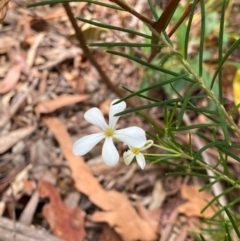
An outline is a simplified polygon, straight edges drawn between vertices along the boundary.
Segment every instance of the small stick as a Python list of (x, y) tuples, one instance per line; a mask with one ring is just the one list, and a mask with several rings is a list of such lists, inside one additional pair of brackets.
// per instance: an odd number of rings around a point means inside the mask
[[(94, 58), (90, 51), (88, 47), (84, 36), (82, 31), (77, 24), (76, 19), (75, 19), (70, 6), (69, 3), (64, 3), (62, 4), (64, 8), (71, 23), (76, 35), (76, 37), (86, 57), (96, 69), (104, 82), (110, 90), (111, 89), (117, 95), (121, 98), (125, 96), (124, 95), (123, 92), (114, 85), (98, 63)], [(133, 101), (128, 100), (127, 102), (130, 106), (134, 107), (134, 104), (131, 102)]]
[(170, 38), (173, 34), (178, 28), (186, 18), (189, 14), (191, 10), (193, 3), (189, 3), (189, 4), (185, 10), (183, 14), (176, 24), (168, 34), (168, 35)]

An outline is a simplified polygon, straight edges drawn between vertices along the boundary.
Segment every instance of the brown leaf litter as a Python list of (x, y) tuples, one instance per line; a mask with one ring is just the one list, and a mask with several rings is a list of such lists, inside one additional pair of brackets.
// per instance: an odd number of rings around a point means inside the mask
[(74, 104), (88, 99), (91, 96), (89, 95), (62, 95), (55, 99), (45, 101), (41, 102), (35, 107), (35, 111), (39, 113), (49, 113), (53, 112), (58, 109), (68, 105)]
[(20, 77), (22, 69), (23, 69), (24, 65), (24, 61), (20, 55), (19, 54), (16, 58), (16, 62), (8, 71), (5, 77), (0, 83), (0, 94), (2, 94), (6, 93), (11, 90), (15, 87)]
[(16, 130), (12, 131), (5, 135), (1, 136), (0, 137), (0, 154), (2, 154), (5, 152), (15, 144), (32, 133), (36, 128), (37, 127), (31, 126), (27, 126), (29, 127), (20, 128)]
[(82, 157), (77, 157), (72, 154), (72, 141), (68, 133), (66, 128), (58, 118), (49, 118), (44, 121), (57, 140), (68, 163), (72, 171), (72, 178), (74, 179), (76, 188), (82, 193), (88, 196), (91, 202), (103, 210), (96, 212), (92, 215), (91, 220), (97, 222), (106, 222), (121, 236), (124, 241), (142, 240), (147, 241), (155, 240), (157, 237), (153, 227), (145, 220), (140, 217), (129, 201), (126, 196), (116, 191), (108, 191), (104, 190), (97, 180), (92, 174), (89, 168)]
[(9, 0), (0, 0), (0, 24), (2, 23), (7, 13), (8, 8), (8, 4)]
[(43, 214), (50, 226), (54, 234), (59, 237), (67, 241), (82, 241), (86, 235), (85, 227), (84, 226), (84, 222), (85, 212), (78, 207), (72, 210), (70, 210), (64, 205), (62, 201), (59, 193), (55, 187), (51, 184), (45, 181), (41, 180), (38, 184), (38, 188), (40, 197), (45, 198), (49, 198), (51, 203), (46, 204), (43, 208)]
[(191, 217), (195, 216), (198, 217), (202, 217), (209, 218), (213, 216), (216, 213), (217, 207), (216, 205), (212, 205), (206, 209), (202, 214), (201, 211), (207, 204), (207, 203), (213, 199), (213, 196), (206, 191), (199, 192), (200, 186), (194, 185), (182, 185), (181, 188), (181, 195), (184, 200), (186, 200), (186, 202), (185, 202), (178, 207), (178, 212), (180, 213), (184, 213), (186, 216)]

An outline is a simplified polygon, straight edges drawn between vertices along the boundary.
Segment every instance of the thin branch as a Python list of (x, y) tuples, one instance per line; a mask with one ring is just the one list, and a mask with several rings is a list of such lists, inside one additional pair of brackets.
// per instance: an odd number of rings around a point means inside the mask
[(128, 3), (123, 0), (109, 0), (112, 2), (116, 3), (117, 5), (121, 7), (126, 11), (130, 13), (142, 21), (146, 23), (151, 25), (151, 27), (154, 23), (155, 22), (151, 20), (142, 15), (133, 9)]
[(180, 1), (181, 0), (170, 0), (169, 4), (167, 6), (164, 10), (162, 14), (158, 20), (152, 25), (155, 30), (159, 33), (163, 31), (164, 29), (164, 28), (177, 7)]
[[(178, 4), (179, 4), (180, 0), (170, 0), (170, 1), (157, 21), (152, 25), (151, 25), (154, 30), (158, 33), (161, 33), (164, 29), (168, 23), (172, 15), (176, 9)], [(148, 59), (149, 64), (158, 53), (160, 50), (160, 48), (152, 47), (151, 49), (151, 53)], [(155, 44), (159, 41), (155, 39), (152, 39), (151, 43), (154, 44)], [(154, 33), (152, 33), (153, 35), (154, 37)]]
[(183, 22), (188, 16), (191, 10), (193, 3), (189, 3), (189, 4), (185, 10), (182, 16), (181, 17), (172, 29), (168, 34), (168, 35), (170, 38), (173, 34)]
[[(69, 3), (64, 3), (62, 4), (66, 12), (74, 30), (76, 35), (77, 41), (78, 39), (79, 44), (83, 51), (86, 57), (96, 69), (103, 80), (109, 89), (113, 89), (111, 90), (116, 93), (119, 97), (124, 97), (123, 92), (114, 85), (98, 63), (93, 56), (90, 51), (88, 47), (84, 36), (82, 32), (82, 31), (77, 24), (76, 20), (74, 16), (70, 7)], [(132, 103), (128, 103), (131, 105), (132, 107)]]

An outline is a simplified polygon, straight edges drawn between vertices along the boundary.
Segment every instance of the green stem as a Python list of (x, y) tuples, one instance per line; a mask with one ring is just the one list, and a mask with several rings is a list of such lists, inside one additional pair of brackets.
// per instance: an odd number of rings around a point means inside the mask
[[(181, 55), (177, 54), (176, 56), (177, 56), (186, 69), (194, 78), (199, 84), (201, 88), (205, 91), (211, 100), (217, 105), (219, 105), (225, 117), (232, 127), (236, 132), (239, 137), (240, 135), (240, 129), (234, 121), (232, 117), (233, 116), (230, 116), (224, 107), (224, 106), (219, 103), (219, 101), (214, 94), (212, 90), (208, 89), (204, 84), (202, 77), (198, 76), (190, 66), (190, 65)], [(173, 48), (175, 47), (171, 46), (165, 38), (163, 34), (161, 34), (160, 39), (174, 52), (178, 52)], [(157, 34), (157, 32), (154, 33)]]
[(147, 156), (151, 156), (155, 157), (153, 156), (158, 157), (170, 157), (168, 158), (175, 157), (181, 157), (181, 154), (180, 153), (174, 154), (158, 154), (146, 153), (142, 153), (143, 155)]
[(169, 152), (176, 153), (174, 154), (179, 154), (180, 152), (174, 150), (166, 147), (155, 144), (151, 145), (160, 149), (165, 150)]
[[(202, 167), (211, 171), (218, 176), (223, 180), (224, 180), (231, 184), (237, 188), (240, 189), (240, 184), (238, 184), (238, 183), (227, 176), (218, 171), (214, 168), (205, 163), (198, 160), (196, 162)], [(192, 162), (193, 158), (193, 157), (188, 155), (184, 153), (183, 153), (187, 159), (191, 160)]]

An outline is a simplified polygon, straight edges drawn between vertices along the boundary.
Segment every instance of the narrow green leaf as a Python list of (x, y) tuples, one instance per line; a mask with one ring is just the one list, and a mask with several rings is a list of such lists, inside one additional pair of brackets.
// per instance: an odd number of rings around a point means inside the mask
[(203, 152), (209, 148), (212, 147), (216, 147), (220, 146), (227, 145), (227, 143), (223, 141), (215, 141), (207, 144), (198, 151), (194, 157), (190, 165), (190, 166), (194, 165), (197, 160), (202, 153)]
[[(166, 140), (168, 141), (165, 141), (161, 139), (157, 141), (159, 141), (159, 143), (160, 143), (164, 146), (170, 149), (171, 150), (173, 150), (177, 153), (181, 153), (180, 152), (179, 144), (177, 143), (173, 143), (171, 139), (171, 141)], [(170, 137), (169, 138), (170, 140)]]
[(121, 48), (121, 46), (126, 47), (162, 47), (165, 45), (158, 44), (142, 43), (137, 43), (121, 42), (106, 42), (102, 43), (92, 43), (88, 44), (88, 46), (95, 47), (116, 47), (120, 46)]
[[(173, 166), (179, 168), (189, 169), (188, 168), (188, 166), (180, 164), (176, 162), (172, 162), (168, 160), (170, 159), (163, 161), (162, 162), (168, 165)], [(157, 163), (158, 158), (156, 161)]]
[(153, 141), (157, 141), (155, 134), (152, 133), (148, 131), (146, 131), (146, 135), (150, 137)]
[[(149, 100), (154, 102), (158, 102), (160, 100), (152, 98), (143, 94), (138, 94), (139, 97)], [(123, 86), (122, 87), (123, 89), (131, 93), (135, 93), (135, 92)]]
[(205, 2), (204, 0), (200, 0), (201, 17), (201, 25), (200, 38), (199, 55), (199, 76), (202, 77), (203, 65), (203, 55), (204, 49), (205, 33)]
[[(171, 82), (170, 85), (173, 90), (178, 97), (182, 97), (182, 96), (174, 86)], [(171, 96), (173, 95), (172, 93)]]
[(211, 143), (215, 141), (209, 138), (209, 137), (205, 135), (200, 132), (199, 132), (194, 133), (196, 134), (204, 140), (209, 143)]
[[(185, 165), (177, 163), (178, 162), (174, 162), (167, 160), (166, 160), (162, 162), (166, 163), (165, 164), (173, 166), (180, 168), (187, 169), (189, 169), (189, 165)], [(200, 170), (202, 171), (206, 169), (204, 167), (196, 166), (194, 167), (193, 167), (190, 169), (196, 170)]]
[(222, 129), (224, 134), (225, 140), (228, 144), (229, 145), (231, 145), (231, 143), (229, 135), (227, 126), (224, 114), (223, 113), (222, 108), (225, 108), (222, 105), (218, 104), (217, 103), (218, 114), (219, 112), (220, 121), (222, 125)]
[(205, 191), (206, 190), (212, 187), (215, 183), (219, 182), (222, 178), (221, 177), (217, 177), (215, 180), (205, 185), (201, 188), (200, 187), (199, 192)]
[(187, 57), (188, 53), (188, 48), (189, 38), (192, 22), (194, 14), (195, 8), (196, 10), (196, 5), (198, 1), (199, 0), (194, 0), (193, 3), (189, 17), (189, 19), (186, 31), (184, 46), (185, 46), (184, 51), (184, 58), (187, 59), (188, 55)]
[[(229, 207), (234, 207), (236, 204), (240, 202), (240, 197), (237, 198), (233, 201), (227, 204), (226, 207), (231, 208)], [(215, 213), (213, 217), (211, 217), (213, 220), (224, 211), (224, 207), (222, 208)]]
[[(167, 74), (171, 75), (176, 77), (180, 75), (179, 74), (169, 70), (159, 67), (156, 66), (149, 63), (138, 58), (127, 54), (114, 51), (109, 51), (111, 50), (107, 51), (105, 51), (111, 54), (121, 56), (132, 60), (138, 63), (147, 67), (161, 72)], [(196, 83), (196, 81), (190, 78), (186, 77), (182, 78), (192, 83)]]
[(232, 143), (231, 147), (232, 146), (234, 148), (240, 148), (240, 144)]
[(130, 29), (119, 27), (111, 25), (100, 23), (90, 20), (85, 19), (80, 17), (76, 17), (77, 20), (90, 24), (96, 26), (104, 28), (109, 29), (125, 32), (135, 35), (143, 37), (148, 39), (152, 39), (152, 36), (148, 35), (138, 32), (134, 31)]
[[(164, 36), (164, 37), (171, 46), (173, 46), (173, 44), (166, 31), (164, 29), (164, 32), (163, 30), (161, 34), (165, 35)], [(169, 20), (170, 20), (170, 19), (169, 18)], [(167, 26), (167, 25), (166, 24), (166, 26)]]
[(178, 102), (184, 100), (181, 98), (176, 98), (178, 99), (167, 100), (154, 103), (146, 105), (133, 108), (120, 112), (116, 114), (115, 115), (115, 116), (119, 116), (130, 113), (142, 110), (144, 109), (148, 109), (153, 107), (160, 106), (168, 105), (169, 103), (173, 103)]
[(186, 150), (186, 152), (189, 152), (189, 147), (185, 145), (182, 144), (176, 140), (176, 135), (175, 137), (174, 133), (170, 132), (168, 134), (168, 139), (170, 143), (169, 145), (171, 146), (171, 149), (173, 149), (177, 151), (178, 152), (183, 152), (180, 150)]
[(181, 125), (183, 116), (186, 110), (187, 105), (189, 101), (191, 95), (198, 85), (198, 83), (195, 83), (188, 91), (185, 97), (182, 105), (178, 116), (177, 119), (176, 128), (177, 130), (180, 126)]
[(172, 172), (165, 174), (168, 176), (179, 176), (181, 175), (186, 176), (190, 176), (204, 178), (210, 179), (209, 178), (215, 179), (218, 177), (214, 176), (211, 176), (204, 174), (197, 173), (193, 172), (187, 173), (189, 172)]
[[(206, 117), (213, 122), (217, 123), (221, 123), (220, 122), (218, 119), (217, 117), (216, 119), (216, 116), (205, 114)], [(217, 114), (216, 112), (215, 114)]]
[(147, 120), (148, 123), (152, 125), (153, 128), (161, 133), (163, 133), (163, 130), (152, 120), (150, 116), (142, 112), (137, 112), (137, 114), (144, 118), (146, 120)]
[[(169, 147), (168, 143), (162, 138), (158, 136), (160, 135), (158, 135), (156, 136), (159, 144), (161, 147), (161, 145), (166, 148), (169, 148)], [(170, 148), (170, 149), (171, 149), (172, 148)]]
[(226, 220), (225, 223), (225, 229), (226, 235), (225, 239), (228, 241), (232, 241), (229, 231), (228, 226)]
[(233, 158), (237, 161), (240, 162), (240, 157), (236, 155), (231, 151), (230, 150), (225, 148), (226, 147), (219, 147), (222, 152), (229, 156)]
[(206, 239), (204, 238), (202, 234), (199, 234), (202, 241), (206, 241)]
[(225, 211), (228, 217), (230, 222), (231, 222), (232, 226), (234, 229), (239, 239), (240, 239), (240, 233), (236, 224), (236, 223), (233, 218), (229, 210), (225, 207), (224, 206), (224, 211)]
[(237, 112), (240, 107), (240, 103), (234, 107), (230, 112), (230, 114), (232, 117), (235, 113), (236, 112)]
[(172, 82), (174, 82), (180, 79), (182, 79), (188, 76), (188, 74), (182, 74), (184, 75), (180, 75), (176, 77), (163, 81), (159, 81), (159, 82), (155, 84), (140, 90), (133, 93), (123, 98), (115, 103), (116, 104), (121, 103), (119, 102), (124, 101), (128, 99), (133, 97), (134, 96), (138, 96), (144, 92), (146, 92), (150, 90), (158, 88), (168, 84)]
[(163, 110), (164, 122), (167, 127), (168, 124), (168, 118), (169, 114), (166, 104), (163, 108)]
[(174, 127), (170, 127), (169, 130), (172, 131), (185, 131), (194, 129), (203, 128), (211, 128), (217, 126), (221, 126), (221, 124), (210, 123), (208, 124), (198, 124), (187, 126), (182, 126), (178, 128)]
[(218, 227), (215, 226), (214, 228), (201, 228), (201, 230), (205, 230), (206, 231), (210, 230), (215, 231), (223, 230), (225, 232), (224, 226), (223, 228), (222, 225), (224, 225), (224, 221), (223, 223), (224, 219), (223, 221), (218, 219), (219, 220), (214, 220), (210, 218), (206, 219), (204, 219), (201, 221), (207, 225), (218, 225)]
[(231, 186), (233, 187), (228, 188), (218, 195), (216, 196), (210, 201), (208, 203), (201, 211), (201, 213), (205, 213), (203, 212), (209, 207), (222, 196), (225, 195), (235, 189), (235, 186)]
[(152, 13), (156, 21), (157, 20), (158, 20), (159, 17), (156, 10), (156, 5), (155, 7), (152, 0), (148, 0), (148, 3)]
[(165, 55), (160, 59), (160, 63), (159, 63), (161, 67), (168, 61), (168, 59), (175, 55), (180, 56), (181, 59), (182, 55), (180, 53), (173, 51), (167, 54), (163, 54)]
[(240, 44), (240, 39), (238, 39), (238, 40), (234, 42), (225, 55), (222, 59), (220, 63), (219, 63), (217, 68), (213, 76), (210, 87), (212, 89), (216, 78), (223, 65), (227, 59), (232, 53)]
[(28, 3), (27, 8), (30, 8), (40, 6), (52, 4), (62, 3), (73, 2), (85, 2), (94, 4), (103, 6), (108, 8), (117, 9), (115, 10), (126, 11), (120, 7), (116, 6), (117, 5), (108, 4), (103, 2), (91, 0), (52, 0), (50, 1), (43, 1), (35, 3), (29, 4)]
[(160, 162), (165, 162), (166, 160), (173, 159), (179, 159), (179, 154), (178, 156), (176, 155), (170, 155), (168, 156), (164, 156), (159, 158), (155, 161), (152, 161), (151, 164), (154, 164)]
[[(203, 114), (209, 113), (210, 114), (216, 114), (216, 111), (205, 109), (207, 108), (196, 108), (191, 106), (187, 106), (186, 109), (190, 110)], [(191, 101), (193, 98), (190, 98)], [(196, 97), (195, 99), (197, 99)]]
[(189, 142), (190, 152), (190, 156), (193, 156), (193, 151), (192, 147), (193, 149), (192, 140), (192, 133), (191, 132), (187, 133), (189, 134)]
[[(206, 113), (212, 114), (216, 114), (216, 111), (209, 110), (204, 108), (198, 108), (194, 106), (187, 106), (186, 109), (189, 110), (194, 111), (200, 113), (204, 115), (206, 115)], [(196, 97), (190, 97), (190, 100), (197, 99), (199, 99), (199, 96), (194, 96)], [(181, 108), (181, 105), (176, 106), (179, 108)], [(172, 106), (174, 105), (172, 104), (168, 104)]]
[(224, 172), (223, 170), (223, 173), (227, 176), (232, 179), (234, 179), (233, 175), (232, 175), (230, 170), (229, 169), (228, 160), (227, 162), (228, 156), (226, 153), (223, 158), (223, 154), (221, 150), (219, 148), (218, 150), (219, 156), (220, 156), (219, 160), (222, 164)]
[(172, 111), (169, 117), (168, 121), (171, 125), (173, 123), (173, 119), (176, 113), (177, 108), (177, 104), (179, 103), (176, 103), (173, 107)]
[[(221, 10), (220, 24), (219, 31), (218, 49), (218, 64), (219, 66), (222, 60), (222, 52), (223, 46), (224, 28), (225, 13), (226, 7), (226, 0), (223, 0)], [(223, 89), (222, 80), (222, 68), (220, 68), (218, 73), (219, 89), (219, 100), (220, 104), (223, 104), (223, 100), (222, 87)]]
[[(236, 155), (231, 151), (230, 151), (228, 147), (227, 149), (223, 146), (219, 146), (218, 148), (224, 153), (229, 156), (233, 158), (239, 162), (240, 162), (240, 157)], [(199, 132), (194, 133), (196, 134), (204, 140), (209, 143), (215, 142), (203, 134)]]

